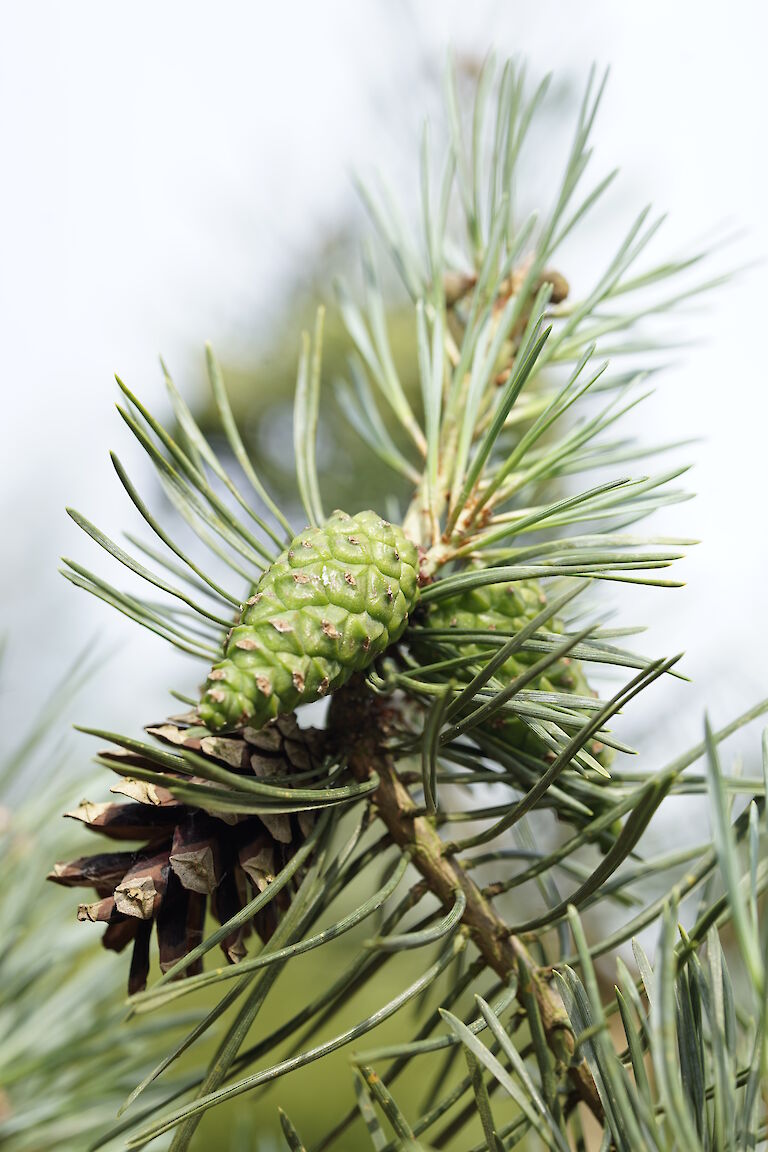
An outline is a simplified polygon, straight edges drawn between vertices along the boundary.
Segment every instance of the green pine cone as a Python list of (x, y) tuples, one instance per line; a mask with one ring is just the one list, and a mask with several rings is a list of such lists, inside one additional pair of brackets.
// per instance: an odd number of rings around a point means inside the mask
[[(546, 597), (539, 583), (533, 579), (473, 589), (439, 602), (432, 607), (427, 619), (428, 626), (437, 629), (457, 628), (514, 634), (520, 630), (546, 607)], [(580, 696), (593, 695), (579, 661), (564, 656), (526, 686), (526, 690), (570, 692)], [(514, 717), (505, 717), (499, 721), (499, 731), (519, 750), (541, 755), (542, 745), (522, 721)], [(501, 666), (496, 675), (500, 680), (510, 681), (541, 658), (541, 653), (519, 651)], [(479, 654), (483, 646), (478, 643), (460, 643), (460, 653), (464, 655)], [(544, 625), (547, 631), (560, 633), (563, 629), (563, 622), (553, 617)], [(599, 745), (594, 748), (603, 763), (608, 757), (608, 750)]]
[(262, 576), (227, 639), (224, 658), (215, 665), (209, 675), (199, 710), (203, 723), (212, 731), (248, 726), (259, 728), (275, 716), (320, 698), (344, 684), (353, 673), (366, 667), (402, 634), (418, 596), (418, 554), (401, 529), (392, 525), (370, 510), (351, 516), (337, 510), (323, 527), (302, 531)]

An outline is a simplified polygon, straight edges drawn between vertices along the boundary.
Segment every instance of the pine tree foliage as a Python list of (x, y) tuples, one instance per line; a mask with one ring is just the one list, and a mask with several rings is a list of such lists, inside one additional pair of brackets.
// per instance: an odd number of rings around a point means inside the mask
[[(250, 706), (214, 715), (208, 700), (143, 740), (97, 731), (114, 746), (100, 761), (124, 778), (115, 790), (146, 789), (206, 821), (210, 859), (240, 850), (245, 823), (291, 827), (288, 860), (265, 880), (247, 869), (231, 916), (219, 899), (219, 927), (195, 943), (184, 935), (178, 957), (130, 1005), (141, 1016), (214, 992), (187, 1034), (133, 1092), (118, 1123), (133, 1148), (171, 1131), (174, 1152), (187, 1148), (205, 1111), (286, 1079), (283, 1101), (290, 1104), (290, 1073), (345, 1049), (352, 1062), (347, 1111), (341, 1086), (338, 1123), (313, 1149), (333, 1148), (351, 1123), (373, 1149), (589, 1147), (585, 1115), (591, 1111), (606, 1149), (755, 1149), (765, 1137), (767, 933), (759, 914), (766, 884), (766, 776), (728, 775), (720, 768), (720, 742), (767, 707), (760, 704), (660, 770), (635, 766), (612, 721), (645, 687), (679, 673), (677, 656), (649, 659), (626, 646), (633, 632), (606, 626), (605, 584), (676, 585), (668, 571), (687, 542), (635, 534), (636, 523), (685, 497), (679, 465), (655, 470), (663, 445), (639, 446), (631, 434), (633, 409), (646, 397), (658, 342), (642, 325), (718, 282), (686, 279), (707, 253), (655, 264), (640, 261), (662, 222), (644, 209), (592, 285), (575, 299), (558, 261), (564, 242), (599, 206), (614, 174), (587, 185), (591, 131), (605, 83), (591, 74), (553, 202), (540, 217), (520, 218), (514, 193), (522, 149), (546, 93), (547, 81), (531, 92), (519, 64), (487, 62), (469, 108), (449, 75), (447, 157), (437, 166), (427, 130), (421, 158), (422, 231), (412, 235), (387, 187), (361, 190), (380, 241), (411, 300), (422, 397), (414, 406), (399, 378), (390, 348), (379, 259), (365, 248), (362, 298), (342, 284), (337, 297), (351, 343), (348, 380), (338, 385), (352, 423), (382, 466), (413, 485), (413, 500), (390, 519), (418, 553), (418, 584), (385, 645), (364, 645), (368, 625), (400, 592), (381, 578), (384, 552), (352, 564), (329, 539), (346, 515), (326, 511), (316, 463), (323, 315), (301, 345), (293, 440), (299, 489), (308, 527), (302, 535), (271, 499), (244, 448), (214, 355), (208, 350), (209, 379), (228, 451), (217, 454), (166, 371), (176, 428), (165, 428), (122, 381), (122, 417), (150, 458), (184, 531), (154, 514), (116, 456), (117, 475), (154, 539), (117, 544), (76, 511), (73, 519), (122, 566), (151, 586), (149, 596), (121, 589), (70, 559), (64, 575), (215, 671), (241, 638), (236, 687)], [(263, 772), (253, 755), (267, 718), (330, 693), (320, 757)], [(283, 1023), (265, 1032), (259, 1012), (280, 997), (280, 974), (351, 931), (353, 960), (284, 1006)], [(657, 852), (646, 833), (667, 797), (706, 795), (712, 811), (712, 840)], [(140, 1103), (184, 1054), (212, 1036), (216, 1054), (182, 1100), (172, 1090), (148, 1118)], [(152, 842), (166, 854), (143, 913), (110, 905), (110, 924), (153, 915), (178, 879), (176, 817)], [(255, 923), (259, 938), (223, 968), (201, 964), (216, 945)], [(297, 571), (300, 579), (280, 593), (281, 617), (247, 611), (258, 591)], [(397, 1098), (406, 1073), (426, 1085), (419, 1113), (406, 1115)], [(319, 568), (294, 567), (292, 556), (308, 538), (319, 544)], [(382, 978), (410, 956), (409, 978), (385, 998)], [(661, 939), (652, 964), (636, 938), (656, 925)], [(288, 1148), (306, 1148), (286, 1109), (280, 1116)], [(360, 990), (370, 1010), (350, 1025), (344, 1010)], [(360, 611), (348, 609), (350, 576), (368, 598)], [(264, 661), (297, 689), (274, 692)], [(615, 990), (601, 986), (606, 956), (615, 964)], [(632, 940), (634, 966), (615, 957)], [(619, 685), (596, 694), (608, 671)], [(306, 594), (318, 613), (303, 618)], [(384, 1044), (374, 1035), (389, 1020)]]
[[(192, 1014), (183, 1011), (165, 1020), (137, 1020), (134, 1027), (126, 1027), (120, 998), (121, 974), (104, 970), (103, 955), (94, 941), (68, 921), (57, 892), (45, 885), (39, 864), (63, 851), (70, 838), (57, 816), (73, 786), (84, 787), (84, 780), (73, 772), (71, 751), (62, 747), (58, 729), (62, 716), (95, 673), (97, 663), (82, 653), (44, 706), (32, 729), (15, 746), (4, 749), (0, 767), (0, 939), (0, 1144), (5, 1152), (23, 1152), (59, 1148), (82, 1152), (114, 1124), (115, 1111), (138, 1077), (161, 1056), (164, 1044), (173, 1032), (189, 1029)], [(45, 773), (45, 789), (31, 787)]]

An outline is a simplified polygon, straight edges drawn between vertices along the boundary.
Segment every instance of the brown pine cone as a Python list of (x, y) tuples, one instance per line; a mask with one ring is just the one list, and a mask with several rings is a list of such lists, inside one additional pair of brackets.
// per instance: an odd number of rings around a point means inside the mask
[[(110, 789), (127, 801), (84, 803), (68, 815), (114, 842), (143, 841), (142, 846), (111, 850), (55, 865), (48, 878), (66, 887), (92, 887), (99, 899), (79, 905), (78, 920), (105, 923), (103, 946), (118, 952), (133, 943), (128, 989), (131, 994), (145, 988), (149, 970), (152, 927), (156, 927), (160, 968), (164, 973), (202, 941), (207, 904), (218, 923), (225, 923), (266, 887), (291, 858), (311, 828), (312, 813), (247, 815), (203, 809), (178, 801), (169, 790), (127, 775)], [(259, 731), (247, 728), (227, 738), (212, 736), (201, 727), (195, 712), (146, 729), (156, 741), (192, 751), (236, 773), (253, 774), (262, 780), (310, 771), (322, 761), (322, 733), (299, 728), (293, 715), (283, 715)], [(226, 958), (234, 964), (245, 956), (245, 937), (254, 930), (264, 942), (274, 933), (279, 909), (290, 898), (287, 887), (249, 922), (220, 942)], [(157, 764), (135, 752), (112, 748), (100, 757), (128, 774), (131, 768), (156, 770)], [(200, 959), (189, 966), (181, 976), (201, 971)]]

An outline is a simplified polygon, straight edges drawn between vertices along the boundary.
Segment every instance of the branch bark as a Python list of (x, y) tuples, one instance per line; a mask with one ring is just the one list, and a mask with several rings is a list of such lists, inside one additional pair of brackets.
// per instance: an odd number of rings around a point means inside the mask
[(575, 1039), (559, 995), (551, 983), (550, 974), (538, 966), (521, 940), (510, 933), (508, 927), (455, 857), (444, 852), (445, 846), (432, 823), (419, 810), (398, 774), (392, 757), (384, 745), (392, 727), (393, 712), (386, 703), (359, 683), (352, 682), (332, 696), (328, 729), (357, 779), (367, 779), (375, 771), (381, 781), (371, 800), (392, 838), (402, 848), (411, 850), (413, 862), (432, 892), (448, 909), (454, 905), (454, 893), (460, 888), (466, 897), (466, 908), (462, 919), (486, 964), (504, 980), (514, 974), (521, 962), (528, 972), (549, 1046), (557, 1058), (566, 1065), (574, 1092), (599, 1120), (603, 1120), (603, 1109), (592, 1077), (585, 1060), (573, 1062)]

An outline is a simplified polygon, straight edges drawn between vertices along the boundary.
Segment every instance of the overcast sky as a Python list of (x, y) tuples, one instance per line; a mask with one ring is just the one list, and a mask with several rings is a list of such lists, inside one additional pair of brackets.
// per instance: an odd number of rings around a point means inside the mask
[[(349, 175), (354, 164), (400, 171), (422, 120), (423, 72), (439, 71), (447, 44), (466, 52), (527, 55), (534, 77), (552, 68), (580, 84), (592, 59), (613, 69), (595, 137), (599, 167), (621, 166), (629, 211), (651, 200), (670, 215), (656, 251), (674, 254), (723, 223), (744, 230), (734, 260), (765, 259), (767, 250), (765, 121), (768, 104), (764, 6), (755, 0), (658, 2), (418, 3), (135, 3), (129, 7), (81, 2), (4, 4), (0, 21), (0, 152), (2, 156), (0, 310), (3, 325), (2, 518), (2, 628), (11, 636), (10, 658), (3, 677), (3, 715), (24, 718), (80, 645), (96, 634), (120, 648), (81, 720), (133, 726), (162, 714), (173, 661), (160, 644), (65, 584), (55, 571), (60, 553), (92, 557), (62, 510), (70, 502), (116, 535), (127, 519), (126, 503), (109, 465), (106, 449), (128, 443), (113, 408), (115, 371), (151, 402), (161, 403), (157, 355), (162, 352), (178, 380), (198, 384), (205, 338), (234, 358), (256, 347), (305, 253), (355, 210)], [(646, 650), (688, 649), (691, 670), (717, 672), (702, 690), (675, 688), (675, 746), (695, 737), (704, 701), (721, 720), (766, 692), (766, 420), (768, 409), (763, 348), (766, 266), (744, 275), (690, 322), (690, 334), (701, 341), (669, 375), (644, 419), (663, 438), (702, 434), (694, 483), (700, 499), (664, 516), (663, 530), (704, 540), (683, 569), (688, 585), (681, 593), (639, 593), (636, 616), (655, 622)]]

